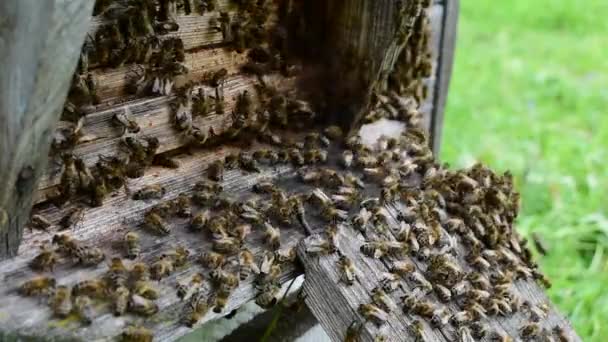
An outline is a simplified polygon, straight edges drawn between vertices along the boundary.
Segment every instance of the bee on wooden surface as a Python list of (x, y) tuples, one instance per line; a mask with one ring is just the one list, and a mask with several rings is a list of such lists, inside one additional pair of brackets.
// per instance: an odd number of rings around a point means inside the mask
[(238, 224), (233, 230), (229, 231), (229, 234), (234, 237), (238, 239), (241, 243), (245, 241), (246, 237), (251, 233), (252, 226), (248, 224)]
[(271, 269), (275, 262), (275, 253), (273, 253), (269, 251), (265, 251), (260, 262), (259, 271), (260, 274), (265, 275), (270, 273)]
[(380, 282), (381, 285), (385, 292), (391, 293), (392, 292), (397, 289), (400, 285), (400, 280), (399, 276), (393, 273), (387, 272), (383, 272), (382, 275), (383, 276)]
[(129, 326), (122, 332), (121, 337), (121, 342), (153, 342), (153, 335), (152, 331), (144, 327), (138, 326)]
[(31, 296), (44, 295), (49, 294), (50, 291), (55, 288), (56, 282), (54, 278), (43, 276), (39, 276), (29, 280), (25, 282), (19, 287), (19, 291), (22, 295), (27, 296)]
[(133, 285), (133, 294), (136, 294), (143, 297), (147, 299), (153, 300), (158, 299), (160, 295), (158, 291), (150, 282), (146, 281), (136, 281)]
[(109, 269), (106, 275), (109, 285), (113, 288), (117, 288), (121, 286), (125, 286), (127, 282), (128, 278), (128, 272), (122, 260), (117, 257), (113, 257), (110, 263)]
[(123, 136), (126, 132), (133, 133), (138, 133), (140, 130), (138, 123), (133, 119), (129, 107), (125, 107), (123, 111), (115, 114), (112, 118), (112, 122), (122, 127), (122, 134)]
[(537, 323), (528, 323), (521, 327), (520, 334), (520, 336), (525, 340), (529, 340), (535, 338), (540, 337), (542, 330), (541, 326)]
[(258, 274), (260, 273), (260, 270), (255, 262), (254, 256), (252, 252), (246, 249), (241, 251), (239, 255), (239, 277), (241, 281), (243, 281), (248, 278), (251, 273)]
[(159, 280), (167, 276), (172, 273), (174, 269), (173, 261), (170, 257), (161, 256), (158, 260), (151, 265), (150, 270), (152, 279)]
[(433, 287), (437, 296), (441, 302), (447, 303), (451, 300), (452, 294), (450, 290), (444, 286), (440, 284), (434, 284)]
[(346, 331), (344, 339), (344, 342), (359, 342), (360, 340), (361, 329), (363, 328), (363, 324), (355, 320), (349, 325), (349, 326)]
[(553, 331), (556, 336), (557, 334), (558, 341), (561, 342), (567, 342), (571, 341), (571, 340), (567, 331), (562, 327), (558, 325), (556, 325), (553, 327)]
[(351, 167), (353, 163), (354, 155), (352, 151), (350, 150), (346, 150), (342, 153), (341, 157), (340, 162), (343, 167), (347, 169)]
[(438, 328), (442, 327), (448, 324), (450, 316), (448, 311), (447, 311), (445, 307), (441, 307), (434, 310), (431, 317), (431, 325)]
[(277, 228), (273, 227), (270, 223), (266, 222), (264, 224), (264, 234), (266, 243), (274, 250), (277, 250), (280, 246), (281, 241), (280, 240), (280, 230)]
[(273, 307), (277, 303), (278, 299), (278, 295), (280, 291), (280, 287), (277, 285), (272, 283), (268, 283), (263, 285), (260, 292), (256, 297), (255, 301), (258, 306), (265, 309), (269, 309)]
[(410, 310), (415, 314), (428, 319), (431, 319), (436, 309), (435, 305), (430, 301), (424, 300), (418, 300)]
[(327, 255), (336, 252), (335, 247), (328, 240), (317, 234), (308, 237), (305, 241), (305, 248), (307, 253), (317, 255)]
[(186, 194), (179, 194), (178, 197), (174, 199), (172, 203), (175, 208), (175, 214), (180, 217), (184, 218), (193, 216), (192, 215), (192, 210), (191, 206), (190, 199)]
[(241, 243), (238, 239), (231, 237), (225, 236), (227, 237), (222, 237), (214, 240), (212, 246), (213, 250), (220, 253), (228, 255), (234, 255), (238, 253), (241, 247)]
[(152, 161), (152, 165), (160, 166), (166, 168), (173, 169), (177, 169), (180, 167), (180, 163), (175, 159), (169, 156), (164, 154), (159, 154), (161, 155), (156, 155), (154, 156)]
[(473, 338), (470, 327), (465, 326), (460, 326), (458, 329), (458, 341), (461, 342), (474, 342), (477, 340)]
[(74, 239), (70, 236), (66, 234), (55, 234), (52, 239), (52, 243), (58, 245), (58, 251), (65, 254), (70, 255), (75, 254), (80, 247), (80, 244)]
[(492, 331), (489, 335), (489, 340), (493, 342), (513, 342), (513, 339), (509, 336), (495, 330), (496, 331)]
[(390, 254), (395, 252), (400, 253), (404, 248), (402, 243), (395, 241), (381, 240), (376, 241), (372, 241), (364, 243), (360, 248), (360, 251), (367, 256), (378, 259), (382, 257)]
[(79, 317), (82, 322), (87, 325), (90, 325), (95, 317), (95, 311), (94, 311), (91, 299), (87, 296), (77, 296), (74, 301), (74, 311)]
[(217, 160), (209, 165), (207, 169), (207, 175), (210, 179), (214, 181), (219, 182), (223, 180), (224, 168), (224, 162), (221, 160)]
[(224, 264), (225, 260), (224, 255), (222, 254), (210, 251), (206, 251), (201, 254), (199, 261), (206, 267), (212, 269), (216, 269), (220, 267)]
[(160, 215), (153, 211), (149, 211), (144, 218), (144, 224), (147, 228), (156, 233), (162, 235), (169, 235), (171, 231), (167, 224)]
[(144, 316), (151, 316), (157, 313), (159, 309), (157, 304), (152, 301), (141, 296), (136, 294), (135, 294), (130, 297), (130, 299), (128, 304), (128, 308), (130, 312)]
[(352, 260), (345, 255), (341, 254), (338, 261), (338, 266), (341, 271), (341, 275), (340, 280), (349, 286), (353, 285), (354, 281), (358, 278), (357, 271)]
[(210, 214), (208, 210), (204, 210), (198, 214), (193, 217), (190, 223), (189, 228), (194, 231), (201, 231), (206, 227), (208, 223), (210, 218)]
[(401, 277), (405, 277), (409, 275), (411, 273), (415, 271), (415, 266), (413, 263), (406, 261), (395, 261), (392, 266), (390, 271), (393, 273), (400, 275)]
[(285, 248), (275, 251), (275, 258), (279, 263), (283, 263), (294, 262), (296, 258), (297, 255), (295, 246)]
[(370, 220), (373, 214), (366, 209), (367, 208), (363, 208), (353, 217), (352, 222), (355, 228), (362, 232), (365, 231), (365, 228)]
[(424, 327), (423, 323), (419, 320), (415, 320), (410, 324), (409, 329), (413, 336), (414, 335), (416, 341), (424, 342), (428, 340), (425, 338)]
[(130, 276), (133, 281), (146, 281), (150, 279), (150, 274), (148, 265), (142, 262), (140, 262), (133, 264), (133, 265), (130, 272)]
[(160, 256), (163, 258), (169, 258), (171, 261), (174, 267), (179, 267), (184, 266), (187, 262), (187, 260), (190, 255), (190, 251), (182, 246), (178, 246), (173, 250), (165, 252)]
[(54, 291), (53, 295), (49, 300), (49, 305), (55, 316), (60, 318), (64, 318), (68, 316), (72, 310), (71, 296), (71, 292), (69, 288), (65, 286), (58, 286)]
[(453, 314), (450, 318), (450, 320), (454, 325), (459, 326), (470, 323), (473, 319), (473, 317), (469, 311), (461, 311)]
[(189, 327), (193, 327), (197, 323), (206, 315), (209, 309), (209, 304), (206, 297), (204, 296), (203, 292), (199, 289), (191, 296), (188, 303), (185, 307), (182, 315), (181, 322), (185, 325)]
[(106, 281), (102, 279), (89, 279), (77, 283), (73, 286), (72, 291), (72, 296), (76, 297), (83, 296), (99, 299), (103, 298), (107, 294), (108, 290)]
[(75, 225), (79, 222), (83, 220), (84, 216), (84, 208), (76, 207), (75, 208), (69, 209), (66, 213), (60, 220), (58, 223), (59, 227), (60, 225), (60, 230), (70, 229), (69, 228)]
[(49, 221), (43, 216), (39, 214), (36, 214), (31, 216), (30, 223), (30, 227), (33, 229), (41, 230), (45, 231), (50, 227), (52, 226), (52, 223)]
[(378, 307), (385, 311), (385, 312), (390, 313), (396, 306), (392, 299), (388, 295), (381, 287), (377, 287), (372, 290), (371, 299), (374, 304)]
[(124, 237), (124, 241), (126, 248), (126, 254), (127, 258), (132, 259), (134, 259), (138, 257), (141, 251), (141, 247), (139, 241), (140, 239), (138, 234), (134, 232), (127, 232)]
[(239, 283), (239, 279), (238, 275), (223, 269), (215, 269), (210, 273), (210, 277), (213, 282), (220, 288), (233, 289), (237, 287)]
[(133, 199), (136, 200), (161, 199), (165, 194), (167, 190), (163, 186), (158, 184), (149, 185), (142, 188), (137, 191), (133, 194)]
[(78, 264), (85, 266), (95, 266), (102, 262), (106, 257), (104, 253), (100, 248), (88, 246), (81, 246), (76, 256)]
[(361, 304), (358, 309), (359, 313), (367, 320), (374, 322), (378, 326), (383, 325), (388, 319), (388, 313), (383, 310), (375, 305), (371, 304)]
[(243, 170), (250, 172), (254, 172), (257, 173), (261, 172), (261, 170), (257, 162), (250, 153), (242, 152), (240, 153), (239, 154), (239, 167)]
[(33, 259), (31, 260), (30, 265), (34, 270), (44, 271), (47, 270), (53, 271), (54, 266), (58, 261), (59, 257), (53, 248), (45, 245), (46, 246), (42, 246), (40, 253)]
[(473, 337), (479, 340), (483, 339), (485, 336), (489, 335), (489, 331), (487, 326), (486, 324), (479, 321), (475, 321), (477, 322), (472, 322), (469, 326), (471, 330)]

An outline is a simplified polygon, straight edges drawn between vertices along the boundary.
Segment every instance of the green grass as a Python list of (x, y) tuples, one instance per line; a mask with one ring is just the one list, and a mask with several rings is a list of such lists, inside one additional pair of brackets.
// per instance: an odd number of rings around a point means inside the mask
[(608, 337), (608, 209), (608, 20), (604, 17), (608, 12), (608, 0), (512, 0), (508, 1), (462, 0), (455, 65), (447, 106), (441, 158), (453, 166), (463, 167), (479, 160), (500, 171), (512, 170), (523, 199), (517, 228), (524, 234), (538, 232), (550, 247), (549, 255), (539, 258), (543, 270), (554, 282), (549, 294), (554, 303), (571, 319), (579, 335), (586, 341), (605, 341)]

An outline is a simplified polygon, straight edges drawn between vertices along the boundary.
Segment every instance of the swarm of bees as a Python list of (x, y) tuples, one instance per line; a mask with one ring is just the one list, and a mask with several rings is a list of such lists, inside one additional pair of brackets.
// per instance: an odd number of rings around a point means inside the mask
[[(357, 286), (363, 276), (356, 266), (358, 258), (376, 258), (388, 268), (379, 283), (357, 308), (358, 315), (345, 333), (345, 341), (356, 341), (368, 322), (380, 328), (395, 315), (404, 313), (413, 318), (407, 330), (416, 340), (429, 340), (429, 330), (452, 324), (459, 342), (478, 339), (509, 340), (499, 331), (491, 331), (484, 323), (489, 316), (510, 316), (522, 311), (530, 319), (518, 332), (521, 338), (569, 340), (562, 328), (541, 326), (548, 309), (542, 305), (526, 305), (512, 292), (511, 283), (520, 279), (533, 280), (550, 287), (523, 240), (512, 228), (520, 201), (510, 174), (498, 175), (479, 164), (465, 170), (453, 171), (435, 162), (426, 132), (421, 128), (420, 105), (428, 93), (423, 79), (432, 75), (429, 17), (420, 14), (395, 71), (388, 76), (388, 91), (374, 91), (364, 123), (387, 117), (405, 122), (407, 128), (399, 137), (381, 137), (374, 146), (365, 145), (360, 137), (331, 124), (320, 131), (313, 127), (322, 109), (266, 82), (265, 74), (279, 73), (289, 78), (298, 68), (287, 55), (288, 37), (283, 26), (269, 27), (270, 1), (235, 1), (236, 14), (220, 11), (217, 1), (96, 0), (95, 13), (104, 21), (84, 47), (61, 119), (71, 123), (56, 132), (52, 151), (63, 160), (60, 184), (48, 199), (57, 207), (68, 205), (60, 219), (52, 222), (40, 214), (33, 215), (29, 226), (40, 231), (63, 230), (31, 260), (30, 267), (37, 272), (51, 272), (66, 261), (78, 267), (109, 267), (102, 276), (67, 286), (44, 274), (24, 282), (18, 290), (22, 296), (45, 296), (56, 319), (75, 314), (83, 325), (91, 324), (99, 314), (97, 302), (108, 302), (114, 315), (154, 316), (159, 310), (160, 284), (170, 282), (183, 305), (178, 322), (191, 328), (211, 313), (221, 314), (231, 310), (230, 297), (242, 282), (253, 281), (257, 293), (254, 302), (266, 309), (279, 303), (284, 269), (296, 259), (295, 247), (285, 245), (285, 227), (299, 227), (307, 237), (304, 250), (318, 258), (335, 257), (340, 286)], [(147, 136), (128, 106), (114, 114), (111, 121), (121, 137), (117, 155), (99, 155), (97, 161), (77, 156), (72, 151), (75, 145), (87, 139), (83, 131), (84, 113), (101, 101), (95, 74), (90, 68), (129, 66), (135, 69), (124, 90), (133, 95), (171, 95), (169, 109), (172, 126), (188, 146), (218, 146), (225, 143), (254, 143), (254, 147), (213, 159), (191, 189), (175, 195), (168, 184), (145, 185), (130, 193), (128, 179), (142, 177), (151, 165), (179, 169), (179, 163), (161, 151), (159, 138)], [(171, 34), (179, 29), (177, 12), (210, 16), (211, 31), (221, 34), (225, 48), (248, 57), (240, 71), (258, 77), (255, 91), (243, 91), (236, 96), (232, 112), (225, 113), (224, 87), (231, 76), (226, 68), (208, 70), (197, 81), (189, 77), (183, 41)], [(154, 204), (141, 215), (141, 231), (135, 226), (120, 236), (121, 255), (109, 257), (105, 251), (72, 238), (70, 234), (86, 217), (86, 206), (101, 206), (110, 193), (123, 188), (133, 200)], [(277, 165), (292, 165), (298, 185), (261, 178), (251, 187), (252, 197), (236, 200), (222, 187), (227, 174), (236, 170), (245, 174), (260, 174)], [(148, 234), (160, 240), (175, 233), (175, 221), (187, 221), (186, 232), (210, 242), (210, 246), (197, 253), (181, 245), (151, 257), (144, 255)], [(339, 244), (345, 228), (361, 235), (360, 255), (346, 255)], [(152, 332), (142, 325), (129, 325), (120, 336), (125, 341), (152, 341)], [(227, 122), (221, 130), (198, 125), (198, 119), (212, 114), (227, 114)], [(253, 236), (263, 243), (263, 252), (252, 253)], [(300, 129), (308, 133), (280, 134), (286, 129)], [(183, 278), (180, 271), (204, 267)], [(379, 332), (376, 341), (387, 339)]]

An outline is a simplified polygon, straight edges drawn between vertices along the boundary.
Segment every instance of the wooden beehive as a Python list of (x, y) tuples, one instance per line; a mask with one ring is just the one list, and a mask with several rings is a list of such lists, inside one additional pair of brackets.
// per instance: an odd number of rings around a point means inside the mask
[[(33, 11), (46, 19), (33, 31), (47, 32), (27, 47), (45, 56), (29, 73), (41, 75), (31, 87), (18, 90), (28, 106), (20, 112), (24, 119), (0, 121), (0, 126), (11, 131), (0, 164), (7, 167), (0, 171), (4, 191), (0, 207), (0, 227), (4, 227), (0, 254), (16, 256), (0, 264), (0, 330), (7, 338), (22, 338), (95, 340), (116, 338), (130, 323), (149, 327), (160, 341), (174, 340), (193, 329), (179, 322), (185, 304), (176, 297), (175, 282), (187, 283), (195, 273), (208, 270), (195, 264), (199, 253), (212, 249), (212, 239), (194, 235), (187, 229), (188, 219), (172, 218), (170, 236), (153, 235), (142, 223), (144, 214), (156, 205), (192, 193), (194, 184), (206, 177), (207, 166), (232, 154), (276, 147), (262, 139), (254, 139), (259, 120), (240, 116), (237, 107), (238, 97), (247, 92), (253, 96), (254, 108), (264, 108), (263, 88), (271, 86), (299, 107), (283, 126), (272, 121), (267, 124), (281, 138), (297, 141), (310, 132), (322, 132), (325, 127), (336, 124), (343, 132), (355, 134), (360, 124), (383, 117), (405, 119), (393, 106), (381, 107), (392, 90), (398, 93), (390, 101), (414, 99), (424, 128), (431, 133), (431, 144), (437, 149), (453, 49), (456, 2), (449, 1), (430, 4), (426, 1), (258, 1), (256, 5), (247, 1), (159, 1), (178, 13), (162, 20), (176, 23), (180, 28), (159, 34), (167, 27), (159, 24), (152, 29), (161, 42), (176, 38), (183, 42), (185, 72), (163, 77), (163, 83), (172, 83), (172, 89), (154, 90), (154, 81), (143, 91), (131, 94), (126, 90), (133, 79), (148, 76), (148, 63), (134, 63), (128, 58), (119, 63), (99, 56), (98, 31), (113, 26), (110, 13), (88, 19), (92, 2), (65, 0), (42, 6), (12, 2), (2, 4), (15, 19), (15, 39), (32, 34), (26, 30), (26, 13)], [(108, 300), (96, 304), (98, 315), (90, 326), (84, 326), (72, 315), (62, 319), (53, 318), (50, 308), (40, 301), (17, 294), (18, 285), (40, 273), (28, 267), (40, 248), (56, 234), (68, 234), (90, 248), (101, 247), (107, 259), (97, 267), (75, 266), (63, 260), (52, 271), (42, 272), (55, 278), (58, 284), (72, 286), (79, 281), (104, 276), (109, 258), (124, 255), (123, 237), (127, 231), (138, 231), (143, 251), (137, 259), (150, 264), (161, 254), (182, 245), (191, 251), (189, 267), (181, 267), (156, 285), (162, 295), (156, 302), (160, 312), (147, 319), (128, 314), (114, 317)], [(154, 154), (172, 158), (181, 165), (175, 169), (146, 164), (144, 174), (128, 178), (125, 188), (135, 191), (147, 185), (158, 184), (167, 189), (162, 200), (134, 201), (130, 192), (117, 188), (103, 198), (101, 205), (91, 207), (88, 195), (80, 193), (60, 205), (53, 204), (66, 171), (59, 157), (65, 151), (53, 151), (46, 162), (51, 126), (58, 116), (78, 54), (70, 40), (83, 41), (86, 31), (97, 44), (84, 43), (84, 51), (91, 55), (89, 72), (97, 84), (95, 93), (99, 100), (79, 106), (84, 114), (81, 140), (68, 150), (93, 170), (101, 155), (112, 156), (123, 151), (125, 134), (112, 118), (128, 111), (140, 128), (139, 138), (158, 138), (159, 146)], [(320, 260), (300, 252), (307, 274), (308, 305), (334, 340), (342, 340), (364, 296), (373, 289), (373, 280), (389, 267), (389, 260), (377, 261), (356, 257), (356, 264), (367, 271), (365, 280), (348, 290), (335, 284), (334, 256)], [(296, 181), (298, 167), (290, 163), (260, 166), (260, 171), (227, 170), (221, 184), (232, 201), (251, 199), (251, 185), (268, 178), (294, 192), (306, 188)], [(205, 143), (193, 144), (191, 135), (175, 128), (175, 109), (179, 107), (179, 89), (189, 81), (209, 95), (212, 110), (193, 118), (193, 126), (210, 137)], [(254, 278), (249, 276), (232, 293), (226, 307), (218, 313), (211, 310), (194, 326), (222, 316), (256, 297)], [(242, 42), (233, 24), (255, 20), (248, 3), (262, 13), (263, 38), (258, 41), (249, 35)], [(488, 319), (489, 323), (500, 332), (518, 337), (522, 314), (505, 319)], [(36, 214), (43, 215), (54, 225), (46, 231), (21, 229), (29, 216), (30, 197)], [(257, 45), (279, 52), (279, 64), (263, 63), (251, 66), (251, 52)], [(282, 226), (281, 248), (294, 247), (307, 232), (297, 225)], [(516, 285), (520, 295), (535, 304), (547, 301), (541, 290), (528, 280)], [(411, 318), (395, 316), (386, 334), (390, 340), (402, 340)], [(263, 230), (255, 229), (247, 239), (247, 247), (260, 259), (266, 249)], [(67, 212), (78, 207), (86, 207), (82, 219), (63, 232), (58, 225)], [(370, 237), (349, 230), (344, 232), (344, 250), (354, 256), (361, 239)], [(424, 326), (426, 336), (434, 340), (454, 340), (457, 333), (451, 326), (436, 330)], [(277, 279), (282, 285), (303, 271), (294, 264), (286, 263)], [(568, 324), (551, 308), (546, 319), (547, 328), (556, 324), (568, 328)], [(216, 4), (202, 13), (185, 13), (185, 4)], [(334, 166), (343, 150), (335, 142), (329, 150), (329, 165)], [(380, 333), (366, 324), (361, 339), (371, 340)], [(118, 13), (128, 6), (145, 2), (116, 1)], [(127, 44), (115, 52), (119, 57), (136, 47)], [(31, 65), (34, 61), (13, 59), (4, 58), (12, 64)], [(217, 112), (216, 99), (223, 92), (223, 113)], [(73, 130), (76, 124), (63, 121), (58, 129)], [(212, 78), (224, 69), (227, 75), (220, 82)], [(323, 223), (312, 220), (311, 225), (316, 232)], [(236, 124), (246, 127), (235, 131)], [(337, 319), (330, 313), (341, 312)], [(37, 90), (26, 97), (29, 89)]]

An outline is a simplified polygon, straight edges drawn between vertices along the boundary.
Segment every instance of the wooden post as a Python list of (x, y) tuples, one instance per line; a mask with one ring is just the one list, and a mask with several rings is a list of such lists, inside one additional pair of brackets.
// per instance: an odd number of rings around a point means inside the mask
[(23, 227), (28, 218), (32, 203), (32, 197), (39, 178), (45, 168), (50, 144), (50, 138), (59, 117), (88, 27), (94, 1), (80, 0), (2, 0), (0, 6), (0, 259), (16, 255), (22, 237)]

